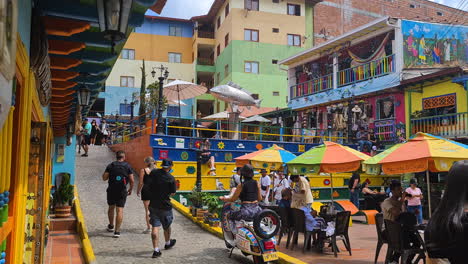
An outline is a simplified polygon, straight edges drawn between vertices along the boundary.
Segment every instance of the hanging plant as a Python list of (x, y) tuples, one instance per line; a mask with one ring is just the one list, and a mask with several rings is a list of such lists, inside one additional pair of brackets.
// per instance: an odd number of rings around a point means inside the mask
[(194, 174), (196, 172), (196, 168), (193, 166), (187, 166), (186, 171), (188, 174)]

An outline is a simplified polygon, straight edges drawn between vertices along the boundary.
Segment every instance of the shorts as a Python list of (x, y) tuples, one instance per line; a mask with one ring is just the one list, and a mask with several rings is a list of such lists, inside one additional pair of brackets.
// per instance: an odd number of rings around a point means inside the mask
[(255, 217), (262, 212), (262, 208), (256, 203), (244, 203), (246, 204), (241, 204), (241, 206), (240, 210), (231, 212), (231, 214), (230, 219), (238, 221), (242, 220), (249, 221), (254, 221)]
[(109, 206), (113, 206), (122, 207), (122, 209), (125, 205), (126, 204), (127, 192), (126, 190), (122, 191), (110, 191), (108, 188), (107, 193), (107, 202)]
[(204, 164), (208, 163), (208, 160), (209, 162), (211, 157), (208, 155), (202, 155), (201, 158), (201, 163)]
[(158, 227), (162, 226), (164, 230), (168, 229), (171, 225), (173, 221), (173, 214), (172, 209), (168, 210), (165, 210), (157, 209), (149, 207), (150, 215), (150, 222), (153, 228), (154, 227)]
[(143, 186), (142, 190), (141, 191), (141, 200), (144, 201), (149, 201), (151, 198), (151, 194), (149, 190)]
[(90, 139), (91, 139), (90, 135), (83, 135), (83, 145), (90, 145)]

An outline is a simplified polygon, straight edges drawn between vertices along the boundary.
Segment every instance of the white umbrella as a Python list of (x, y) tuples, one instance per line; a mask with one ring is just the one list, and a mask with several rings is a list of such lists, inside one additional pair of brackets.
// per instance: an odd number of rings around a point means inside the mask
[(171, 105), (178, 105), (180, 104), (182, 106), (187, 106), (187, 104), (182, 101), (176, 100), (171, 100), (167, 102)]
[[(229, 119), (229, 113), (227, 111), (223, 111), (215, 114), (204, 117), (201, 119), (208, 120), (225, 120)], [(245, 117), (239, 116), (239, 119), (245, 119)]]
[[(180, 80), (175, 80), (163, 86), (163, 93), (168, 101), (178, 101), (193, 98), (206, 93), (208, 90), (206, 87), (189, 82), (184, 81)], [(180, 115), (180, 103), (179, 105), (179, 117)]]
[(270, 120), (258, 115), (254, 115), (254, 116), (249, 117), (242, 121), (243, 123), (256, 122), (271, 122)]

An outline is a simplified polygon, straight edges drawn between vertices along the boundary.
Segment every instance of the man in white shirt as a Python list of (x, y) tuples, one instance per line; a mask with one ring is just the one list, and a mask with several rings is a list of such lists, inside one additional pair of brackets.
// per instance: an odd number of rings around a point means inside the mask
[(241, 167), (238, 167), (232, 171), (236, 173), (234, 174), (233, 174), (230, 180), (230, 189), (236, 188), (241, 182), (240, 171)]
[(290, 188), (289, 180), (285, 178), (284, 173), (281, 171), (279, 171), (276, 178), (275, 177), (273, 190), (274, 192), (274, 198), (276, 205), (282, 198), (282, 192), (285, 188), (286, 189)]
[(269, 201), (268, 199), (270, 191), (271, 179), (267, 174), (267, 172), (265, 169), (261, 169), (260, 173), (261, 173), (260, 183), (261, 189), (262, 203), (266, 205), (269, 205)]

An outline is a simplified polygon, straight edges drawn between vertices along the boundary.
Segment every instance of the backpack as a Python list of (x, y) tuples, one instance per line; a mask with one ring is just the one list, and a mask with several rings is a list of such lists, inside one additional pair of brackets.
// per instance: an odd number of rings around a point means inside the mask
[(117, 162), (113, 162), (110, 164), (109, 173), (109, 188), (113, 190), (126, 190), (126, 186), (128, 182), (129, 173), (128, 172), (129, 168), (126, 165), (126, 163)]

